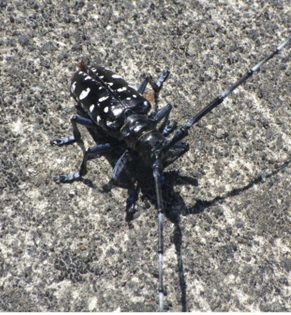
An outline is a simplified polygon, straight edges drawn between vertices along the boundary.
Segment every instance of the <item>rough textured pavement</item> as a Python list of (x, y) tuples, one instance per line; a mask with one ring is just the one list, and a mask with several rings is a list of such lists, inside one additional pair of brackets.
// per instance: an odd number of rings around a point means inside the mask
[[(88, 185), (80, 182), (60, 186), (54, 179), (63, 172), (78, 170), (83, 152), (77, 145), (59, 148), (49, 146), (49, 139), (71, 134), (70, 118), (74, 111), (74, 103), (69, 94), (69, 82), (79, 60), (89, 58), (92, 64), (101, 64), (117, 72), (136, 87), (147, 72), (155, 77), (168, 65), (172, 71), (161, 95), (161, 105), (171, 102), (176, 105), (172, 117), (180, 123), (184, 122), (290, 35), (291, 13), (289, 1), (109, 1), (10, 1), (0, 0), (0, 56), (1, 60), (0, 95), (0, 150), (1, 154), (0, 199), (0, 311), (157, 311), (157, 222), (155, 204), (148, 198), (140, 198), (137, 205), (138, 210), (130, 228), (124, 220), (127, 191), (116, 187), (109, 193), (101, 192), (111, 175), (111, 167), (103, 157), (89, 162)], [(290, 194), (291, 121), (290, 46), (286, 48), (257, 74), (194, 128), (188, 138), (191, 148), (187, 154), (168, 169), (169, 189), (166, 193), (167, 217), (165, 224), (165, 282), (167, 290), (166, 309), (172, 311), (291, 311)], [(93, 145), (91, 140), (83, 128), (86, 146)]]

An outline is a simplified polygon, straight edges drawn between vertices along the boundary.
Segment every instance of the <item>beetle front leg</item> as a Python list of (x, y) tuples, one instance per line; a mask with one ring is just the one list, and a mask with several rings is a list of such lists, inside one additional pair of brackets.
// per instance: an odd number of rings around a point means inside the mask
[(91, 119), (76, 115), (71, 118), (71, 121), (73, 129), (73, 135), (68, 137), (59, 138), (51, 140), (50, 141), (51, 145), (55, 145), (60, 146), (72, 144), (80, 140), (81, 136), (80, 132), (77, 126), (77, 124), (79, 124), (89, 128), (95, 127), (96, 126), (92, 120)]
[(135, 206), (138, 199), (139, 187), (138, 185), (137, 187), (133, 187), (128, 189), (128, 197), (126, 203), (126, 219), (125, 217), (126, 222), (129, 222), (133, 220), (133, 216), (135, 212)]
[(133, 158), (127, 149), (118, 160), (115, 165), (113, 172), (112, 178), (110, 182), (111, 186), (114, 185), (124, 188), (128, 188), (128, 197), (126, 203), (126, 221), (129, 222), (133, 219), (133, 216), (135, 212), (135, 205), (138, 199), (139, 186), (135, 185), (136, 179), (134, 175)]

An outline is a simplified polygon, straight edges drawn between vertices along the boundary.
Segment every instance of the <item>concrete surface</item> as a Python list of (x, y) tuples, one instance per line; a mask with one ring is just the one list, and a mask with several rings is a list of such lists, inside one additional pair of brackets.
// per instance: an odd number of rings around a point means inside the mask
[[(62, 148), (50, 147), (49, 139), (71, 134), (70, 116), (74, 113), (73, 101), (69, 95), (69, 82), (80, 58), (89, 58), (92, 64), (102, 64), (126, 78), (132, 85), (137, 86), (147, 72), (155, 76), (168, 64), (172, 73), (161, 95), (161, 105), (171, 102), (177, 105), (172, 117), (182, 124), (231, 83), (290, 35), (291, 13), (289, 1), (90, 1), (10, 1), (0, 0), (0, 56), (1, 60), (0, 127), (1, 164), (0, 195), (0, 311), (157, 311), (157, 222), (155, 206), (148, 198), (140, 198), (136, 215), (130, 227), (126, 224), (124, 210), (127, 191), (116, 187), (109, 193), (102, 193), (102, 187), (111, 177), (111, 167), (104, 158), (90, 162), (87, 178), (91, 185), (80, 182), (64, 185), (58, 185), (54, 179), (65, 171), (76, 171), (80, 164), (82, 152), (77, 145)], [(167, 290), (166, 311), (291, 311), (290, 194), (291, 121), (290, 46), (280, 53), (221, 106), (198, 124), (188, 138), (192, 150), (168, 169), (169, 189), (165, 194), (168, 218), (165, 222), (165, 283)], [(87, 147), (93, 142), (83, 129)]]

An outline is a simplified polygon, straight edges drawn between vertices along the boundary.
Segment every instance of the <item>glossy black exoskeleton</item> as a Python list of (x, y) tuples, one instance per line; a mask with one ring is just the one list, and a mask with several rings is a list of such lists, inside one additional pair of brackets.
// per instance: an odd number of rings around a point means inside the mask
[[(79, 172), (61, 175), (60, 182), (70, 182), (81, 179), (87, 172), (87, 160), (94, 155), (98, 155), (122, 149), (124, 151), (114, 166), (111, 183), (128, 189), (129, 195), (127, 213), (132, 214), (137, 195), (135, 186), (136, 178), (130, 170), (134, 160), (142, 160), (145, 167), (151, 168), (156, 158), (155, 154), (167, 140), (166, 136), (175, 129), (175, 125), (170, 125), (168, 119), (172, 106), (168, 105), (161, 109), (149, 114), (151, 107), (150, 102), (143, 96), (147, 83), (150, 83), (154, 90), (156, 98), (169, 74), (168, 68), (161, 74), (157, 82), (153, 81), (151, 77), (147, 77), (137, 90), (132, 87), (118, 75), (103, 67), (91, 67), (81, 63), (78, 71), (73, 75), (71, 86), (71, 94), (78, 103), (79, 113), (82, 109), (82, 115), (73, 116), (71, 120), (73, 127), (73, 136), (52, 140), (51, 143), (60, 146), (73, 143), (81, 139), (81, 135), (76, 124), (82, 124), (100, 134), (100, 140), (97, 145), (90, 148), (85, 152), (82, 164)], [(164, 167), (172, 163), (189, 149), (188, 145), (180, 141), (171, 147), (161, 160)]]
[(97, 144), (85, 151), (79, 172), (61, 175), (60, 182), (70, 182), (81, 179), (87, 172), (87, 161), (94, 156), (105, 155), (110, 161), (113, 155), (118, 154), (113, 166), (113, 175), (108, 187), (115, 185), (128, 189), (129, 195), (127, 202), (127, 220), (131, 220), (139, 188), (137, 184), (137, 168), (144, 169), (151, 174), (154, 180), (158, 212), (158, 224), (159, 238), (158, 242), (159, 264), (159, 310), (163, 312), (163, 299), (164, 295), (163, 276), (163, 228), (164, 212), (161, 185), (161, 178), (163, 170), (181, 156), (188, 151), (189, 146), (182, 141), (188, 134), (190, 128), (208, 113), (216, 107), (239, 86), (257, 71), (270, 59), (290, 43), (291, 37), (278, 46), (275, 50), (253, 67), (241, 78), (222, 93), (182, 126), (177, 128), (176, 124), (168, 120), (172, 108), (171, 104), (159, 109), (155, 103), (154, 111), (150, 113), (151, 104), (143, 95), (148, 83), (153, 89), (156, 102), (160, 91), (169, 74), (169, 70), (165, 69), (156, 82), (149, 76), (145, 78), (137, 90), (132, 87), (118, 75), (103, 67), (91, 67), (83, 63), (79, 64), (79, 69), (73, 76), (71, 86), (71, 93), (77, 104), (77, 116), (73, 116), (71, 120), (73, 128), (73, 136), (51, 140), (51, 144), (60, 146), (74, 143), (81, 139), (81, 135), (77, 126), (79, 124), (87, 127)]

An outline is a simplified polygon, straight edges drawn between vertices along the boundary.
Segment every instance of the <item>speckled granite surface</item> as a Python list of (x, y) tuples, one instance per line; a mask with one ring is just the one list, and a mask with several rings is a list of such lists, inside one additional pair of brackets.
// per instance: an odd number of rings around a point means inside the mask
[[(79, 60), (84, 57), (110, 68), (125, 78), (136, 87), (147, 72), (155, 76), (167, 65), (173, 71), (161, 95), (161, 105), (171, 102), (177, 105), (172, 117), (181, 123), (198, 111), (232, 82), (290, 35), (291, 11), (289, 1), (132, 1), (0, 1), (0, 104), (0, 150), (1, 154), (0, 201), (0, 311), (157, 311), (157, 223), (155, 206), (146, 198), (139, 198), (137, 212), (130, 229), (123, 218), (127, 191), (117, 188), (106, 194), (101, 191), (110, 178), (111, 168), (105, 159), (90, 161), (88, 177), (93, 183), (91, 187), (79, 182), (68, 185), (59, 185), (53, 180), (64, 171), (75, 171), (80, 163), (83, 154), (78, 146), (59, 148), (50, 147), (48, 139), (71, 134), (70, 118), (74, 111), (73, 101), (69, 96), (69, 82)], [(170, 311), (290, 311), (291, 256), (290, 251), (290, 158), (291, 154), (290, 117), (290, 47), (288, 47), (222, 105), (198, 124), (188, 138), (192, 149), (170, 168), (179, 172), (170, 174), (171, 194), (167, 198), (168, 218), (165, 222), (165, 284), (167, 288), (166, 309)], [(190, 182), (184, 181), (183, 176), (193, 178)], [(93, 144), (87, 135), (86, 145)]]

